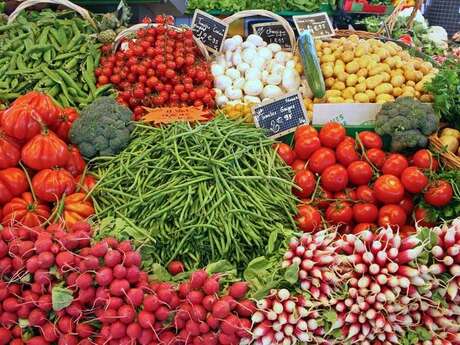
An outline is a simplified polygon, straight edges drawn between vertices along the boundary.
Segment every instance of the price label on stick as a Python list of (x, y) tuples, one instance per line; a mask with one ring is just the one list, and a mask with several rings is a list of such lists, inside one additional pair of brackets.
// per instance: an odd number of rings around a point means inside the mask
[(300, 35), (304, 31), (308, 30), (314, 38), (319, 38), (330, 37), (335, 35), (335, 31), (328, 15), (326, 12), (319, 13), (308, 15), (293, 16), (294, 23)]
[(267, 22), (265, 23), (261, 23), (253, 24), (252, 26), (255, 34), (259, 35), (265, 42), (270, 43), (276, 43), (280, 45), (284, 48), (291, 48), (291, 44), (289, 36), (285, 28), (280, 24), (276, 22)]
[(307, 114), (302, 97), (298, 92), (283, 96), (272, 101), (261, 104), (253, 107), (252, 112), (256, 126), (265, 129), (269, 137), (276, 138), (280, 137), (294, 131), (300, 125), (308, 123)]
[(228, 24), (218, 18), (200, 10), (195, 10), (192, 22), (192, 30), (195, 36), (206, 46), (208, 50), (215, 53), (220, 51), (228, 30)]

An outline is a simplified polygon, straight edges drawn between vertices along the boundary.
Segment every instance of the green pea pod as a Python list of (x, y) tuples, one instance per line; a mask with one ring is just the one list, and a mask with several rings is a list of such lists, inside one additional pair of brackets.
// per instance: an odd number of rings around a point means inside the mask
[(82, 37), (82, 35), (80, 34), (76, 35), (70, 40), (70, 41), (66, 47), (67, 52), (68, 51), (72, 51), (79, 42)]
[(17, 87), (19, 83), (18, 79), (14, 79), (11, 81), (10, 88), (13, 89)]
[(105, 92), (106, 92), (112, 88), (112, 84), (106, 84), (102, 86), (98, 87), (95, 93), (95, 98), (97, 98), (105, 94)]
[(54, 47), (50, 44), (46, 45), (35, 45), (31, 47), (31, 48), (26, 51), (26, 54), (40, 53), (44, 52), (53, 48)]
[(54, 86), (47, 90), (47, 94), (53, 97), (56, 97), (60, 92), (60, 88), (58, 84), (55, 84)]
[(16, 62), (16, 64), (19, 70), (20, 69), (24, 69), (26, 68), (26, 64), (25, 66), (23, 55), (18, 55)]
[(51, 50), (47, 50), (44, 54), (43, 59), (44, 57), (45, 62), (49, 63), (47, 64), (51, 63)]
[(8, 24), (0, 26), (0, 32), (13, 30), (21, 26), (21, 24), (19, 23), (11, 23), (13, 24)]
[(69, 87), (74, 89), (79, 96), (83, 97), (87, 96), (86, 95), (81, 89), (79, 85), (78, 86), (74, 79), (71, 78), (64, 70), (60, 69), (59, 69), (55, 71)]
[(59, 93), (58, 98), (62, 106), (66, 107), (70, 107), (69, 98), (63, 95), (64, 94), (60, 94)]
[(38, 44), (43, 45), (45, 45), (47, 42), (47, 37), (50, 30), (50, 27), (45, 27), (40, 35)]
[(66, 33), (64, 29), (65, 28), (61, 26), (57, 31), (57, 39), (60, 44), (62, 47), (66, 47), (68, 44), (68, 39)]
[[(62, 90), (63, 95), (65, 98), (70, 99), (67, 89), (67, 87), (65, 83), (56, 72), (49, 70), (46, 66), (42, 66), (42, 71), (50, 78), (58, 84), (59, 84)], [(60, 95), (61, 97), (62, 95), (62, 94)]]
[(74, 58), (70, 60), (64, 65), (64, 69), (66, 70), (70, 70), (74, 68), (78, 64), (79, 60), (76, 56), (75, 58)]
[(79, 54), (79, 52), (70, 52), (68, 53), (60, 54), (56, 56), (53, 60), (57, 61), (60, 60), (64, 60), (75, 56)]

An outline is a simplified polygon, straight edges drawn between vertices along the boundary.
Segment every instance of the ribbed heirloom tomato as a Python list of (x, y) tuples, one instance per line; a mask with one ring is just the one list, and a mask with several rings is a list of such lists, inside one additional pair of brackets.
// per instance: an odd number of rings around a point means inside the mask
[(319, 211), (314, 207), (310, 205), (298, 205), (298, 213), (295, 219), (300, 229), (305, 232), (311, 232), (316, 230), (320, 228), (321, 224), (321, 215)]
[(294, 178), (294, 183), (301, 189), (293, 188), (294, 194), (301, 198), (308, 198), (314, 191), (316, 184), (316, 179), (312, 172), (308, 170), (299, 170), (296, 174)]
[(0, 169), (4, 169), (17, 166), (21, 156), (20, 151), (20, 147), (13, 139), (8, 136), (4, 132), (0, 130)]
[(59, 114), (56, 122), (52, 128), (56, 135), (63, 140), (66, 141), (68, 140), (68, 134), (73, 123), (79, 116), (77, 112), (74, 108), (64, 108)]
[(22, 161), (29, 167), (36, 170), (51, 168), (58, 166), (63, 167), (66, 165), (69, 158), (69, 152), (66, 144), (52, 132), (45, 129), (42, 133), (36, 135), (23, 147), (21, 153)]
[(70, 195), (75, 191), (76, 185), (74, 178), (68, 171), (60, 168), (53, 169), (43, 169), (34, 176), (32, 180), (32, 186), (37, 196), (42, 200), (52, 202), (59, 200), (63, 194)]
[(82, 174), (85, 168), (86, 164), (77, 147), (70, 144), (68, 148), (69, 152), (69, 158), (65, 166), (65, 169), (69, 171), (74, 177), (79, 175)]
[(21, 197), (16, 197), (4, 206), (2, 224), (5, 225), (10, 225), (17, 222), (29, 227), (34, 227), (40, 225), (48, 219), (51, 214), (47, 205), (39, 201), (34, 201), (32, 194), (28, 192), (21, 194)]
[(385, 204), (398, 204), (402, 199), (404, 195), (404, 188), (402, 184), (399, 179), (395, 176), (391, 175), (382, 175), (375, 181), (374, 188), (376, 199)]
[(4, 204), (10, 201), (14, 197), (18, 196), (25, 192), (29, 187), (25, 173), (21, 169), (15, 168), (8, 168), (0, 171), (0, 204)]
[(64, 203), (63, 218), (67, 227), (70, 227), (77, 222), (85, 220), (89, 217), (94, 214), (94, 210), (93, 205), (91, 199), (87, 197), (86, 193), (74, 193), (64, 198)]

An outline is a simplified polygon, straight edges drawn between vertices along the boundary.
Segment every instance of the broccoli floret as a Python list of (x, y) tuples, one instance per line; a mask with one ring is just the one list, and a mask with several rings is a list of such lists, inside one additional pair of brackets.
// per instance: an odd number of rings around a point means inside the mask
[(133, 129), (132, 118), (132, 112), (126, 107), (119, 104), (111, 97), (100, 97), (82, 111), (80, 118), (74, 122), (70, 131), (70, 138), (71, 142), (78, 146), (83, 156), (89, 159), (99, 155), (113, 155), (118, 153), (128, 145), (130, 140), (130, 134)]
[(377, 115), (375, 123), (375, 130), (378, 134), (382, 135), (386, 134), (392, 137), (392, 151), (402, 151), (408, 149), (415, 149), (421, 147), (426, 147), (428, 141), (427, 137), (438, 129), (439, 120), (430, 105), (422, 103), (419, 101), (410, 97), (402, 97), (393, 102), (385, 103)]

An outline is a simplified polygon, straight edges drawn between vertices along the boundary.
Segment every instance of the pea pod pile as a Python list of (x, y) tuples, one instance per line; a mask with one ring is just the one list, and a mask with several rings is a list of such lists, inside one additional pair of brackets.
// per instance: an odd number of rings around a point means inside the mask
[(276, 252), (295, 227), (292, 217), (296, 209), (296, 200), (291, 191), (292, 185), (289, 168), (284, 165), (273, 148), (273, 141), (265, 136), (262, 130), (219, 117), (210, 122), (193, 126), (187, 123), (175, 123), (168, 127), (156, 128), (140, 124), (136, 125), (130, 145), (116, 157), (101, 157), (95, 164), (99, 179), (94, 195), (98, 217), (118, 217), (127, 220), (133, 226), (125, 231), (128, 237), (143, 245), (145, 258), (164, 264), (176, 259), (182, 259), (189, 268), (224, 259), (244, 269), (253, 258)]
[(47, 93), (63, 106), (79, 107), (87, 104), (110, 89), (110, 84), (97, 89), (94, 68), (99, 64), (100, 52), (100, 45), (96, 41), (96, 30), (88, 22), (69, 11), (54, 12), (49, 10), (38, 12), (23, 12), (11, 23), (0, 27), (0, 101), (10, 101), (31, 90), (39, 90)]

